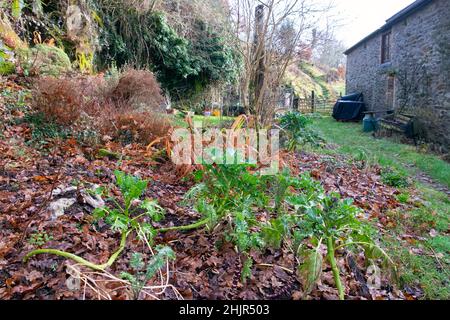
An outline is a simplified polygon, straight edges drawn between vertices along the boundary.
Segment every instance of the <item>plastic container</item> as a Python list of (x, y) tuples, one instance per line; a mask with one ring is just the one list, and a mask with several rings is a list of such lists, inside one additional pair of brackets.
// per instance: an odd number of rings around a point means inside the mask
[(378, 126), (378, 122), (376, 118), (372, 117), (374, 116), (370, 114), (368, 114), (364, 117), (363, 122), (363, 131), (366, 132), (372, 132), (376, 131)]

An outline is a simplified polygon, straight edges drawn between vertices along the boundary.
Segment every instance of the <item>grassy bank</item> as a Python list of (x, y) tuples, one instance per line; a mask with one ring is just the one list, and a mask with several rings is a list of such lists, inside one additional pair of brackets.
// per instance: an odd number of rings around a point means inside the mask
[(398, 143), (394, 141), (386, 139), (374, 139), (371, 134), (362, 132), (362, 124), (354, 123), (340, 123), (331, 118), (316, 119), (315, 125), (329, 141), (339, 145), (338, 152), (352, 155), (356, 157), (365, 157), (369, 160), (382, 166), (391, 166), (401, 171), (405, 171), (412, 175), (422, 172), (428, 175), (436, 181), (450, 188), (450, 164), (441, 159), (435, 155), (418, 152), (414, 146)]
[(386, 213), (394, 222), (383, 235), (383, 243), (399, 266), (401, 285), (408, 290), (415, 291), (420, 289), (425, 299), (450, 299), (450, 239), (449, 235), (450, 199), (445, 193), (435, 190), (431, 185), (420, 183), (415, 178), (417, 174), (423, 172), (434, 180), (445, 186), (450, 187), (450, 164), (444, 161), (435, 155), (418, 152), (414, 146), (406, 145), (387, 139), (374, 139), (371, 134), (362, 133), (362, 124), (348, 123), (339, 123), (330, 118), (315, 119), (315, 125), (329, 142), (338, 145), (337, 149), (325, 151), (330, 154), (341, 153), (348, 154), (356, 159), (363, 160), (386, 167), (392, 167), (409, 176), (414, 183), (410, 188), (399, 189), (399, 201), (405, 203), (405, 208), (391, 212)]

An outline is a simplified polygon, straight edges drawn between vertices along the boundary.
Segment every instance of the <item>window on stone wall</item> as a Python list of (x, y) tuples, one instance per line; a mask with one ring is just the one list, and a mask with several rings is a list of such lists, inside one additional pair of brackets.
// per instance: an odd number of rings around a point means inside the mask
[(391, 32), (389, 32), (382, 35), (382, 39), (381, 58), (381, 62), (382, 64), (390, 61), (391, 59)]

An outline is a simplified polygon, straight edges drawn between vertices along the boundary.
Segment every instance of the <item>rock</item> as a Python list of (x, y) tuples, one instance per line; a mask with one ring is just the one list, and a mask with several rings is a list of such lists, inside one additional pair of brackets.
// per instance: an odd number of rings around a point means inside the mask
[[(81, 195), (83, 199), (83, 201), (95, 209), (104, 207), (106, 205), (104, 200), (102, 199), (100, 195), (96, 194), (94, 195), (90, 194), (84, 190), (81, 193)], [(91, 189), (95, 190), (99, 188), (99, 186), (97, 185), (93, 185)]]
[(63, 50), (54, 46), (43, 44), (39, 44), (29, 49), (21, 49), (17, 50), (17, 54), (20, 67), (25, 74), (32, 75), (55, 76), (59, 76), (70, 71), (72, 67), (70, 59)]
[(69, 209), (74, 203), (75, 205), (76, 199), (74, 198), (62, 198), (58, 200), (51, 203), (49, 207), (52, 212), (52, 219), (55, 220), (64, 215), (65, 214), (65, 210)]
[(13, 49), (23, 48), (27, 47), (26, 43), (23, 42), (18, 35), (14, 30), (10, 22), (6, 16), (7, 15), (0, 15), (0, 39), (9, 47)]
[[(52, 191), (52, 197), (63, 197), (51, 203), (49, 207), (52, 213), (52, 219), (55, 220), (60, 217), (64, 215), (66, 210), (68, 209), (77, 202), (81, 204), (86, 204), (90, 206), (95, 209), (103, 207), (106, 205), (105, 202), (100, 195), (93, 194), (84, 189), (78, 193), (79, 188), (72, 186), (65, 187), (61, 186)], [(94, 184), (88, 189), (93, 190), (97, 190), (100, 186)]]
[(52, 195), (54, 197), (62, 195), (67, 195), (68, 193), (72, 193), (76, 191), (77, 191), (77, 187), (73, 186), (69, 186), (71, 187), (59, 187), (53, 190)]

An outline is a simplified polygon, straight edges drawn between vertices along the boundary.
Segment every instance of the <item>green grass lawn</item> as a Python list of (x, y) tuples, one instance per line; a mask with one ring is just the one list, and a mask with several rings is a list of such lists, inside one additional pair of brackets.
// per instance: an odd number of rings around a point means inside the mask
[[(194, 116), (193, 117), (193, 121), (196, 122), (201, 122), (203, 127), (217, 127), (224, 123), (228, 123), (232, 123), (235, 119), (234, 117), (225, 117), (227, 116), (220, 117), (216, 117), (212, 116), (208, 117), (204, 116), (196, 115)], [(187, 124), (184, 118), (185, 117), (175, 116), (173, 118), (173, 122), (176, 127), (187, 127)]]
[[(362, 124), (348, 123), (340, 123), (330, 118), (315, 119), (314, 124), (322, 133), (328, 142), (338, 145), (337, 150), (330, 150), (324, 151), (331, 154), (340, 153), (347, 154), (359, 160), (366, 160), (373, 164), (378, 164), (384, 167), (392, 167), (410, 176), (411, 180), (415, 182), (413, 186), (399, 190), (399, 201), (408, 203), (412, 194), (417, 194), (421, 200), (414, 205), (410, 204), (409, 209), (401, 209), (386, 213), (398, 223), (384, 234), (381, 240), (389, 253), (399, 266), (401, 285), (405, 287), (420, 287), (426, 299), (450, 299), (450, 239), (449, 235), (450, 199), (445, 193), (435, 190), (432, 186), (421, 183), (414, 179), (419, 172), (425, 173), (438, 182), (445, 186), (450, 187), (450, 164), (444, 161), (435, 155), (418, 152), (414, 146), (402, 144), (389, 139), (374, 139), (371, 134), (362, 133)], [(414, 235), (413, 239), (404, 236)]]
[(338, 152), (358, 156), (362, 154), (370, 160), (383, 166), (391, 166), (401, 171), (405, 171), (412, 175), (422, 171), (438, 182), (450, 188), (450, 164), (434, 155), (418, 152), (414, 146), (399, 143), (386, 139), (374, 139), (371, 134), (362, 132), (362, 123), (340, 123), (331, 118), (315, 119), (315, 125), (323, 134), (328, 141), (339, 145)]
[(222, 123), (227, 122), (232, 122), (236, 119), (233, 117), (228, 117), (224, 116), (220, 117), (209, 116), (209, 117), (197, 115), (193, 117), (194, 122), (202, 122), (204, 127), (216, 127), (221, 125)]

